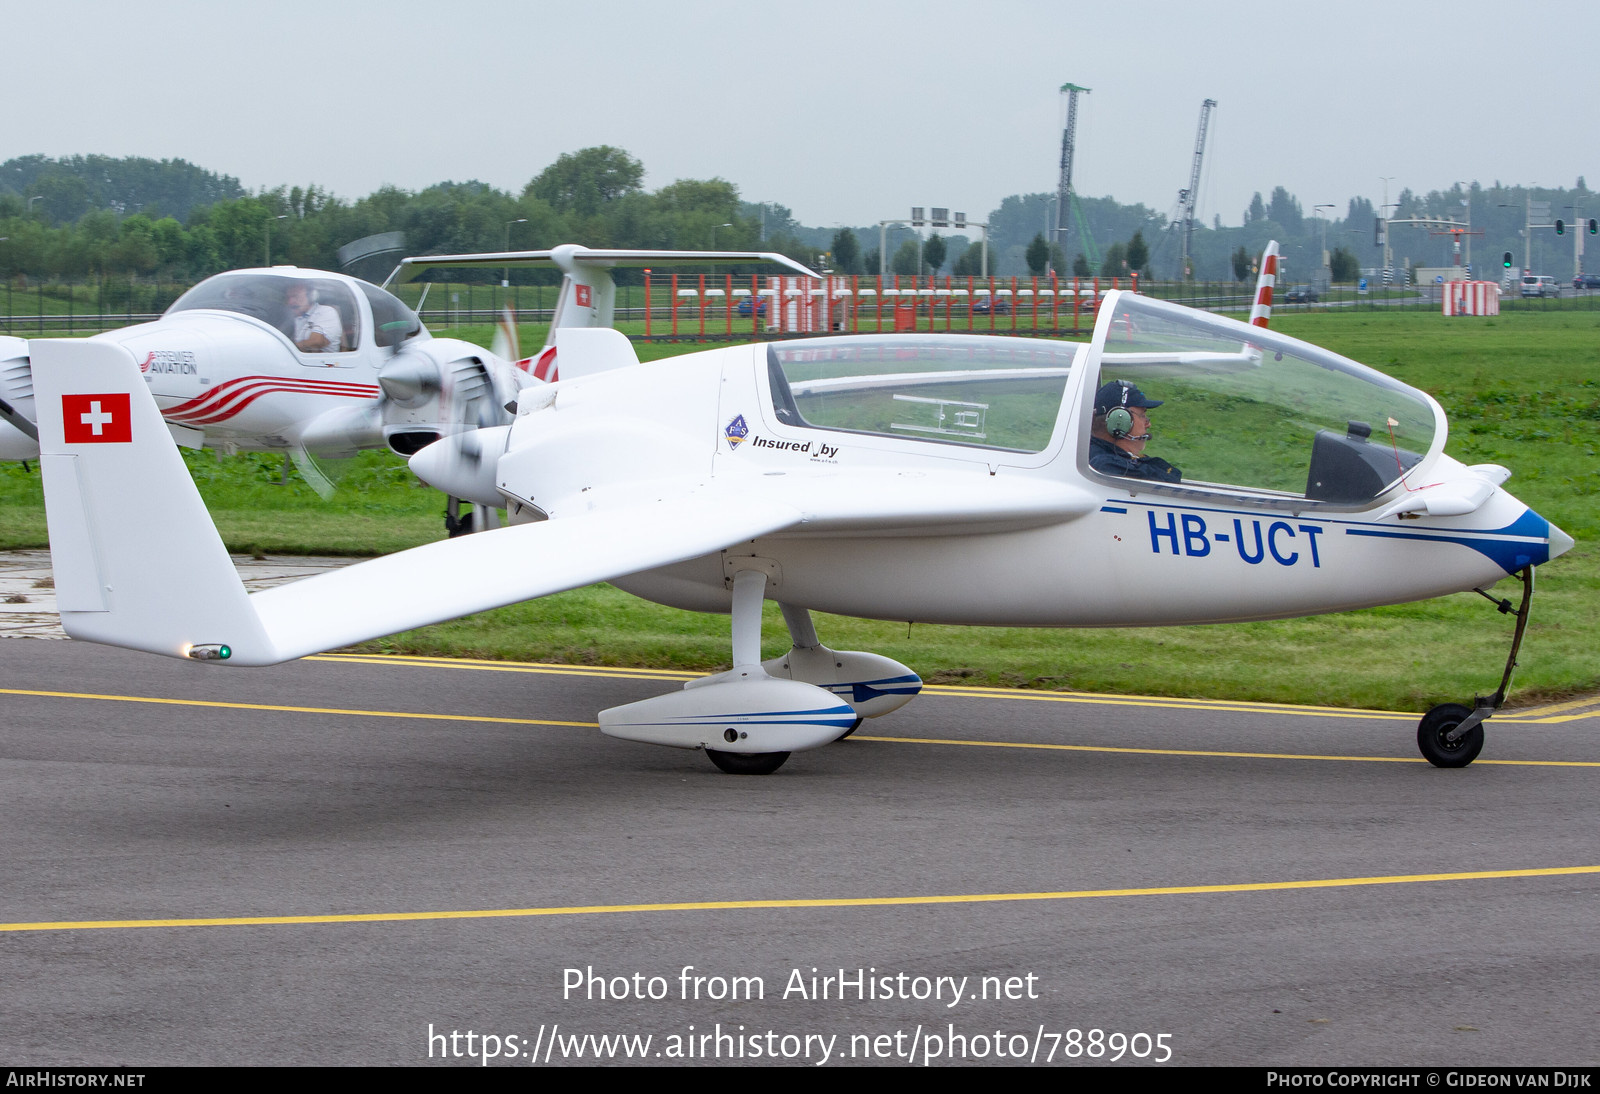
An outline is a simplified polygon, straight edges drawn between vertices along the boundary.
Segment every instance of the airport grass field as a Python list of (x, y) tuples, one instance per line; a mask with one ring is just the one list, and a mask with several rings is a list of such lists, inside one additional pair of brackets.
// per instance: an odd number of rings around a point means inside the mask
[[(1494, 690), (1502, 669), (1513, 623), (1479, 596), (1468, 593), (1415, 604), (1296, 620), (1205, 627), (1078, 630), (943, 627), (819, 617), (818, 630), (829, 646), (872, 650), (908, 663), (931, 682), (1050, 688), (1416, 710)], [(1498, 462), (1514, 470), (1509, 490), (1578, 540), (1574, 550), (1539, 570), (1538, 592), (1513, 691), (1513, 703), (1553, 700), (1600, 689), (1594, 618), (1600, 593), (1600, 312), (1530, 310), (1487, 319), (1446, 319), (1434, 313), (1333, 312), (1275, 317), (1272, 326), (1387, 372), (1436, 396), (1451, 418), (1447, 452), (1467, 463)], [(324, 504), (278, 456), (189, 452), (189, 464), (231, 551), (245, 553), (378, 555), (441, 537), (443, 497), (417, 484), (398, 458), (370, 452), (344, 467), (335, 501)], [(603, 584), (368, 643), (367, 649), (417, 654), (711, 670), (728, 664), (728, 619), (657, 607)], [(47, 538), (37, 468), (0, 464), (0, 548), (44, 546)], [(767, 656), (788, 648), (775, 605), (768, 604)], [(692, 351), (695, 345), (639, 345), (645, 360)], [(543, 328), (523, 327), (523, 345), (539, 345)], [(488, 344), (486, 327), (450, 332)], [(182, 559), (151, 559), (151, 563), (181, 571)], [(1497, 593), (1515, 598), (1519, 586), (1508, 580)]]

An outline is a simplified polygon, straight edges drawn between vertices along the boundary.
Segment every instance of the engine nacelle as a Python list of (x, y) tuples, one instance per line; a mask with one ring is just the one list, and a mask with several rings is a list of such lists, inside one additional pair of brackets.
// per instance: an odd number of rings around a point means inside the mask
[(440, 438), (409, 458), (408, 463), (414, 474), (426, 484), (452, 497), (497, 508), (506, 502), (496, 487), (498, 461), (505, 451), (511, 426), (497, 426), (462, 432)]
[(475, 346), (452, 339), (435, 339), (406, 347), (382, 366), (377, 379), (383, 391), (382, 430), (385, 443), (396, 453), (409, 457), (443, 437), (475, 429), (509, 425), (513, 418), (507, 409), (521, 388), (538, 382), (512, 365)]
[(24, 339), (7, 336), (0, 338), (0, 459), (15, 460), (37, 458), (39, 451), (35, 429), (31, 428), (36, 420), (28, 345)]

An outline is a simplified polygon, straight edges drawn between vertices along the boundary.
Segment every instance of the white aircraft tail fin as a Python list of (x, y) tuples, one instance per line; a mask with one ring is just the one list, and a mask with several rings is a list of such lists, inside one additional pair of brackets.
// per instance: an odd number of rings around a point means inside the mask
[(65, 630), (74, 637), (174, 656), (225, 646), (244, 663), (278, 660), (183, 461), (129, 351), (116, 343), (96, 340), (36, 340), (31, 344), (41, 443), (41, 459), (57, 599)]
[(1249, 319), (1249, 324), (1268, 328), (1279, 257), (1279, 248), (1276, 240), (1270, 240), (1263, 251), (1254, 300), (1252, 306)]

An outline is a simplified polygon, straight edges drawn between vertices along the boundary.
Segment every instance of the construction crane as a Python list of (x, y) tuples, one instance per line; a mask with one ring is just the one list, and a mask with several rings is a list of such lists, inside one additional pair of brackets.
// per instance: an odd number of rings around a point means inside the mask
[(1190, 243), (1194, 228), (1194, 219), (1210, 112), (1217, 104), (1215, 100), (1205, 99), (1201, 110), (1190, 182), (1188, 188), (1179, 191), (1179, 204), (1182, 210), (1181, 227), (1181, 255), (1179, 276), (1184, 279), (1192, 278), (1190, 258)]
[(1087, 94), (1091, 89), (1066, 82), (1059, 90), (1068, 97), (1067, 116), (1062, 138), (1055, 236), (1062, 253), (1066, 253), (1069, 211), (1077, 224), (1082, 240), (1080, 247), (1092, 271), (1098, 270), (1100, 258), (1091, 233), (1087, 229), (1081, 208), (1071, 186), (1077, 112), (1077, 97), (1080, 92)]

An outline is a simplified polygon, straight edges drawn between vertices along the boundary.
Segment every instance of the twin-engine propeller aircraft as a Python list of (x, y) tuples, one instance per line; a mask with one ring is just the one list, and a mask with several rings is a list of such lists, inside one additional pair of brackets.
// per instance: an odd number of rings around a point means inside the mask
[[(347, 275), (288, 267), (231, 271), (205, 280), (180, 297), (159, 320), (93, 336), (90, 341), (120, 345), (133, 355), (174, 439), (185, 447), (287, 452), (310, 484), (326, 495), (333, 487), (312, 458), (350, 456), (359, 450), (387, 447), (405, 457), (454, 432), (511, 423), (506, 407), (522, 389), (547, 379), (561, 330), (611, 324), (614, 289), (609, 270), (616, 265), (774, 262), (809, 275), (810, 271), (782, 255), (760, 252), (594, 251), (570, 245), (546, 251), (500, 256), (455, 256), (452, 266), (491, 265), (480, 258), (509, 259), (516, 265), (556, 265), (567, 273), (544, 352), (537, 359), (517, 361), (514, 349), (497, 353), (458, 339), (433, 337), (411, 309), (389, 291)], [(29, 341), (0, 336), (0, 459), (31, 459), (39, 454)], [(452, 498), (447, 522), (452, 532), (467, 530), (469, 521)], [(407, 258), (402, 268), (416, 271), (439, 260)], [(481, 528), (492, 510), (480, 507), (469, 518)]]
[[(412, 310), (386, 290), (342, 274), (286, 267), (225, 272), (203, 281), (180, 297), (159, 320), (93, 336), (89, 341), (119, 345), (131, 354), (175, 441), (184, 446), (338, 456), (386, 445), (407, 456), (447, 433), (501, 422), (504, 404), (531, 381), (524, 371), (475, 345), (455, 339), (432, 337)], [(19, 459), (37, 455), (30, 343), (18, 338), (0, 339), (0, 457)]]
[[(420, 478), (455, 496), (508, 509), (508, 527), (407, 551), (269, 590), (246, 594), (168, 434), (133, 351), (112, 340), (34, 342), (46, 498), (61, 619), (71, 636), (222, 665), (263, 665), (602, 580), (664, 605), (732, 615), (732, 668), (673, 693), (601, 711), (601, 731), (621, 738), (705, 751), (725, 772), (769, 773), (795, 751), (822, 746), (912, 700), (922, 683), (911, 669), (874, 653), (830, 650), (812, 626), (812, 610), (881, 619), (976, 625), (1114, 626), (1222, 623), (1339, 611), (1486, 588), (1515, 573), (1524, 583), (1511, 659), (1495, 696), (1430, 710), (1417, 731), (1422, 753), (1437, 766), (1465, 766), (1483, 747), (1483, 720), (1502, 704), (1531, 599), (1534, 567), (1569, 549), (1573, 540), (1500, 488), (1509, 471), (1447, 457), (1445, 415), (1432, 397), (1360, 364), (1273, 331), (1133, 294), (1107, 295), (1090, 343), (938, 333), (827, 337), (714, 349), (640, 366), (627, 338), (610, 328), (565, 331), (558, 382), (521, 391), (512, 424), (448, 435), (411, 458)], [(763, 663), (760, 654), (761, 603), (779, 602), (793, 648)], [(175, 588), (142, 561), (179, 550), (187, 579)]]

